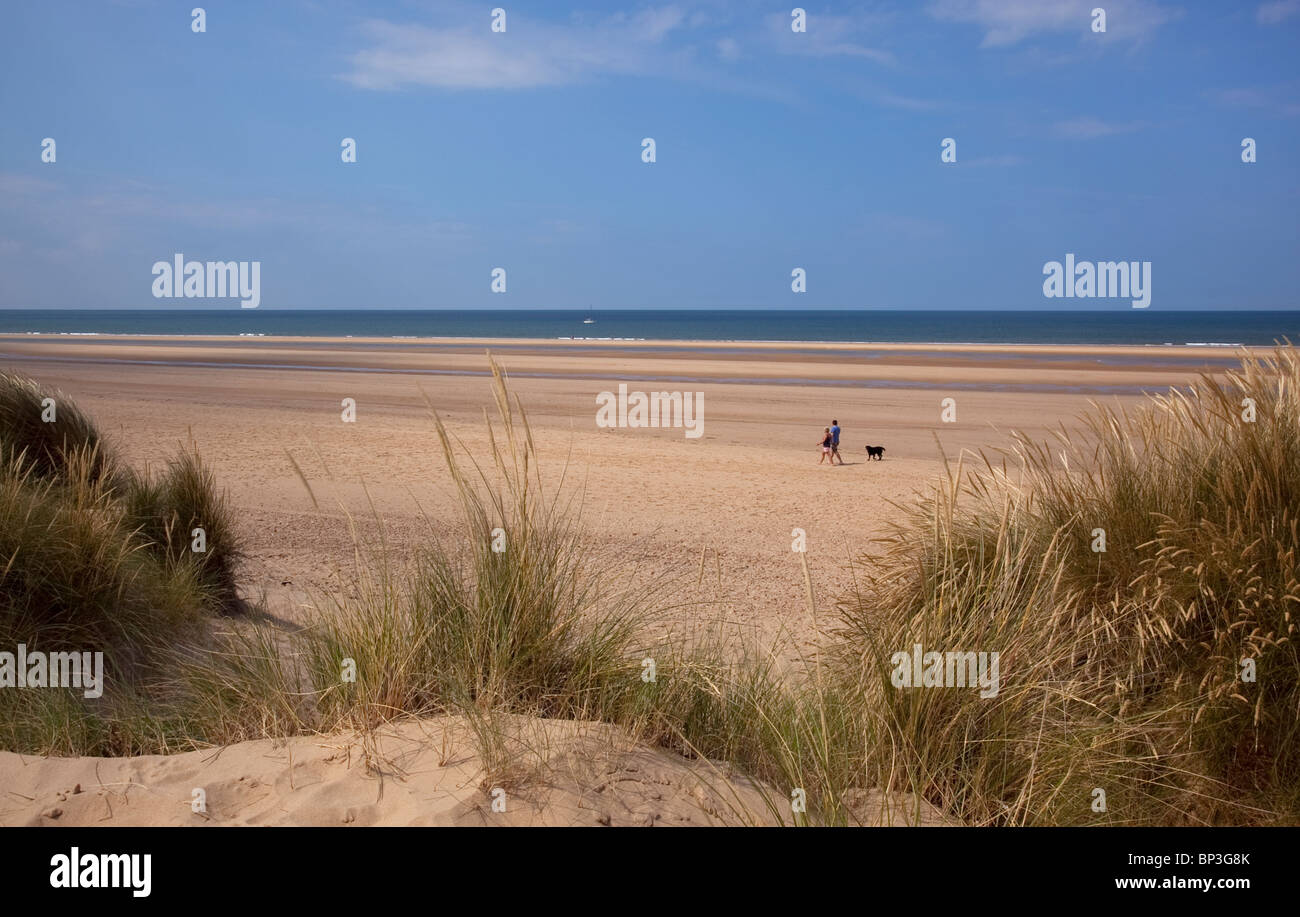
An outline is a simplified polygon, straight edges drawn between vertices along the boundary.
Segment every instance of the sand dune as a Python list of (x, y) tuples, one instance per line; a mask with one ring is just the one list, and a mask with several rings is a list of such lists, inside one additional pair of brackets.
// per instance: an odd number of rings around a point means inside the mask
[[(792, 821), (788, 794), (732, 774), (725, 765), (695, 761), (632, 743), (620, 731), (602, 724), (514, 719), (518, 745), (507, 772), (488, 777), (467, 723), (459, 718), (438, 718), (393, 725), (366, 737), (355, 734), (259, 741), (175, 755), (128, 758), (40, 758), (0, 752), (0, 826), (458, 826), (662, 826), (773, 825)], [(862, 825), (942, 825), (950, 823), (929, 805), (909, 795), (853, 794), (851, 808)]]

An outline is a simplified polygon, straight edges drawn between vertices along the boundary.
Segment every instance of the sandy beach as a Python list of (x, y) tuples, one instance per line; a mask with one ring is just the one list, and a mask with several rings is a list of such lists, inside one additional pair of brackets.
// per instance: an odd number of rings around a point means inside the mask
[[(344, 588), (354, 579), (352, 516), (364, 531), (376, 511), (384, 520), (395, 555), (403, 556), (455, 519), (455, 508), (430, 414), (430, 403), (474, 454), (486, 456), (485, 412), (492, 409), (486, 352), (498, 358), (529, 415), (548, 477), (579, 489), (583, 525), (614, 573), (635, 570), (643, 583), (659, 582), (675, 596), (663, 622), (666, 634), (725, 619), (767, 638), (787, 628), (806, 646), (811, 639), (799, 561), (791, 549), (792, 529), (804, 529), (818, 602), (830, 604), (853, 588), (849, 565), (915, 495), (941, 478), (946, 457), (1005, 447), (1012, 428), (1042, 438), (1096, 401), (1126, 404), (1224, 365), (1233, 355), (1192, 347), (1115, 347), (785, 344), (431, 339), (160, 338), (0, 335), (0, 364), (62, 389), (90, 411), (132, 463), (160, 462), (190, 435), (237, 505), (249, 554), (240, 577), (247, 598), (292, 621), (313, 590)], [(681, 429), (600, 429), (595, 425), (596, 394), (622, 382), (632, 389), (704, 391), (703, 436), (688, 439)], [(817, 441), (834, 418), (842, 425), (844, 467), (820, 465)], [(356, 399), (356, 422), (341, 422), (344, 398)], [(955, 399), (956, 421), (941, 421), (942, 399)], [(884, 445), (884, 461), (866, 462), (865, 445)], [(312, 484), (310, 494), (293, 469), (291, 455)]]

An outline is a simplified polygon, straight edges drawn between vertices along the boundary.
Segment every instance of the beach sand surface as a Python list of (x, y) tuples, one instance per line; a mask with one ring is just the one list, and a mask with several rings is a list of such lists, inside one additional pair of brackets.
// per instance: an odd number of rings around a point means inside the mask
[[(673, 597), (660, 614), (664, 633), (680, 635), (702, 622), (727, 622), (763, 638), (790, 631), (807, 648), (813, 639), (793, 531), (804, 530), (817, 605), (827, 608), (853, 591), (851, 564), (945, 474), (945, 466), (983, 451), (996, 461), (1013, 428), (1044, 439), (1095, 401), (1118, 406), (1141, 402), (1140, 387), (1159, 392), (1231, 357), (1197, 348), (870, 346), (885, 357), (864, 360), (857, 345), (658, 344), (651, 342), (419, 341), (246, 338), (155, 338), (0, 335), (0, 364), (61, 389), (91, 413), (133, 465), (159, 464), (191, 438), (235, 503), (248, 556), (240, 577), (247, 595), (275, 616), (295, 619), (314, 591), (352, 588), (357, 533), (373, 537), (375, 514), (383, 519), (392, 557), (407, 558), (433, 538), (463, 537), (457, 505), (432, 421), (431, 405), (474, 459), (489, 464), (486, 414), (495, 415), (486, 351), (493, 350), (529, 416), (547, 481), (574, 495), (594, 552), (613, 578), (633, 570), (646, 589), (656, 583)], [(595, 422), (598, 392), (617, 392), (620, 382), (631, 390), (704, 392), (702, 436), (690, 439), (683, 429), (600, 429)], [(835, 419), (841, 421), (843, 466), (819, 465), (821, 432)], [(342, 421), (344, 398), (356, 400), (356, 422)], [(883, 461), (866, 461), (865, 445), (885, 446)], [(945, 397), (955, 401), (955, 423), (940, 419)]]

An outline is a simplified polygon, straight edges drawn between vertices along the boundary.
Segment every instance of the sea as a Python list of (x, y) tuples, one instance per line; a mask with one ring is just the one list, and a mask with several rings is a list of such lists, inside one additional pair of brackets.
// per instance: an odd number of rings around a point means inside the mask
[(1046, 345), (1191, 345), (1213, 347), (1272, 344), (1284, 340), (1300, 343), (1300, 311), (1163, 311), (1141, 310), (1073, 311), (702, 310), (378, 310), (374, 309), (284, 310), (235, 308), (175, 310), (0, 310), (0, 333), (56, 335), (185, 335), (371, 337), (413, 339), (434, 337), (652, 341), (1041, 344)]

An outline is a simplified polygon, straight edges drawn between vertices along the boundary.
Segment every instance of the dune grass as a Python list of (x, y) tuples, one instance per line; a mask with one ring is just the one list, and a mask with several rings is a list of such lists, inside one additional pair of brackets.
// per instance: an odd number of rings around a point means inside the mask
[[(42, 477), (25, 457), (0, 447), (0, 634), (0, 649), (13, 654), (20, 643), (29, 651), (102, 653), (104, 682), (113, 689), (102, 698), (88, 699), (76, 690), (0, 689), (0, 740), (5, 748), (83, 753), (88, 749), (123, 751), (151, 747), (126, 738), (124, 710), (135, 703), (147, 684), (163, 676), (173, 641), (196, 638), (202, 592), (188, 571), (167, 569), (134, 534), (104, 477), (97, 474), (93, 453), (63, 454), (60, 478)], [(114, 733), (112, 721), (122, 719)]]
[[(189, 521), (201, 513), (217, 535), (217, 566), (232, 584), (230, 561), (235, 548), (229, 511), (195, 458), (181, 461), (157, 482), (144, 482), (117, 461), (109, 443), (71, 400), (18, 375), (0, 376), (0, 650), (13, 654), (20, 643), (30, 652), (102, 652), (105, 696), (88, 699), (80, 689), (0, 689), (0, 746), (17, 750), (68, 754), (153, 752), (183, 739), (189, 728), (173, 702), (178, 690), (174, 675), (179, 652), (208, 642), (203, 611), (222, 601), (205, 561), (186, 559), (162, 534), (174, 530), (173, 516)], [(159, 516), (139, 498), (142, 486), (147, 487)], [(57, 406), (50, 416), (48, 398)]]
[(66, 475), (69, 463), (75, 459), (83, 466), (78, 472), (92, 482), (107, 481), (112, 484), (118, 469), (111, 452), (93, 421), (69, 398), (59, 391), (44, 388), (32, 379), (13, 373), (0, 371), (0, 443), (12, 456), (23, 452), (28, 473), (37, 478), (57, 478)]
[(124, 493), (127, 515), (137, 534), (166, 565), (172, 568), (192, 568), (195, 577), (204, 589), (204, 602), (218, 611), (235, 612), (239, 606), (235, 569), (241, 554), (235, 533), (233, 514), (225, 494), (218, 487), (213, 472), (203, 464), (192, 442), (168, 462), (161, 473), (153, 475), (148, 472), (130, 476)]
[[(1300, 516), (1300, 356), (1285, 346), (1266, 359), (1247, 359), (1240, 370), (1157, 398), (1128, 414), (1098, 407), (1084, 418), (1083, 431), (1038, 444), (1020, 437), (1002, 459), (960, 468), (906, 519), (864, 568), (862, 593), (845, 604), (839, 637), (847, 681), (858, 683), (855, 704), (883, 711), (890, 746), (901, 765), (888, 775), (877, 763), (877, 779), (910, 789), (976, 824), (1213, 824), (1294, 821), (1300, 811), (1300, 657), (1294, 633), (1300, 598), (1297, 520)], [(1000, 652), (1002, 687), (996, 698), (981, 699), (976, 691), (896, 689), (890, 681), (890, 655), (919, 643), (927, 650)], [(1106, 793), (1105, 812), (1093, 810), (1098, 788)]]
[[(594, 574), (569, 497), (544, 491), (527, 422), (519, 406), (510, 402), (502, 375), (494, 365), (500, 439), (493, 439), (490, 466), (480, 467), (460, 448), (436, 414), (434, 423), (462, 516), (453, 540), (431, 537), (402, 574), (391, 569), (383, 544), (358, 572), (358, 598), (341, 601), (326, 596), (303, 650), (321, 712), (331, 724), (365, 725), (402, 713), (435, 713), (492, 710), (560, 718), (597, 718), (639, 670), (631, 657), (634, 624), (646, 613), (645, 596), (614, 588)], [(342, 680), (346, 659), (350, 661), (349, 681)]]

